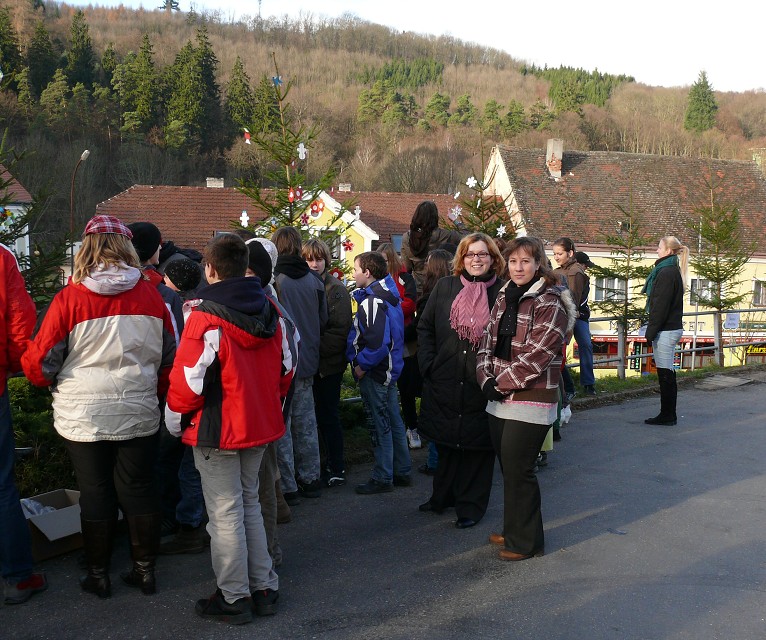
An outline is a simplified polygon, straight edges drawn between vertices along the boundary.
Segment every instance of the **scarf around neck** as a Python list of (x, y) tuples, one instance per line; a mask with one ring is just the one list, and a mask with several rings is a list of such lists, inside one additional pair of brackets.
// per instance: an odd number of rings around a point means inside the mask
[(457, 332), (459, 339), (467, 339), (474, 348), (478, 346), (484, 331), (489, 322), (489, 307), (487, 291), (497, 280), (497, 275), (491, 272), (483, 276), (484, 280), (467, 276), (465, 270), (460, 276), (463, 287), (456, 297), (452, 304), (450, 312), (450, 326)]
[(678, 267), (679, 264), (677, 255), (673, 254), (657, 260), (642, 289), (640, 292), (646, 294), (647, 298), (650, 297), (654, 282), (660, 270), (667, 267), (673, 266)]

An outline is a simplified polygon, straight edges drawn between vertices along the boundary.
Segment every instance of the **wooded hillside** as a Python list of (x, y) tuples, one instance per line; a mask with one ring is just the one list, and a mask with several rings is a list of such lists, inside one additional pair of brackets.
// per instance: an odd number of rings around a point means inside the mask
[(10, 144), (27, 154), (18, 179), (32, 192), (47, 188), (52, 194), (48, 224), (54, 230), (68, 217), (71, 174), (84, 148), (92, 152), (77, 174), (76, 204), (78, 227), (94, 212), (95, 204), (136, 183), (200, 185), (207, 176), (224, 177), (228, 185), (245, 176), (258, 179), (267, 161), (243, 141), (243, 128), (266, 133), (274, 126), (272, 51), (284, 81), (296, 81), (289, 97), (296, 122), (322, 128), (317, 145), (310, 150), (308, 172), (318, 175), (334, 165), (338, 182), (350, 182), (354, 189), (449, 193), (481, 167), (483, 155), (495, 141), (521, 147), (544, 147), (546, 138), (563, 137), (566, 149), (597, 150), (751, 159), (753, 148), (766, 147), (766, 93), (714, 93), (692, 77), (702, 116), (689, 128), (689, 89), (665, 89), (636, 84), (632, 78), (579, 69), (543, 69), (529, 67), (505, 53), (452, 38), (402, 33), (353, 18), (252, 19), (232, 24), (219, 14), (91, 8), (81, 11), (67, 5), (37, 0), (5, 0), (0, 11), (0, 116)]

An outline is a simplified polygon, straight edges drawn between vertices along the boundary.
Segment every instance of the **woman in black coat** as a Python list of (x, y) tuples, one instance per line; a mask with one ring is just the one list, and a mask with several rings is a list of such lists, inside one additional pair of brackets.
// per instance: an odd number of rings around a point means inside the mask
[(418, 360), (423, 382), (420, 423), (420, 432), (437, 445), (438, 464), (434, 479), (432, 496), (419, 510), (439, 513), (451, 506), (456, 507), (456, 528), (471, 528), (483, 517), (489, 501), (495, 457), (489, 434), (485, 398), (476, 380), (476, 352), (482, 334), (489, 320), (489, 312), (502, 285), (500, 274), (504, 273), (505, 262), (492, 239), (485, 234), (474, 233), (467, 236), (460, 242), (453, 264), (453, 275), (440, 280), (432, 292), (418, 324)]

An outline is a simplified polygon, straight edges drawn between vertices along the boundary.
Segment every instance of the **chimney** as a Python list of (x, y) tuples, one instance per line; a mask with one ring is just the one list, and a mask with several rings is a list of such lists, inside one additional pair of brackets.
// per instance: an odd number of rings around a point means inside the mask
[(352, 187), (351, 183), (339, 183), (338, 188), (339, 192), (351, 192), (352, 188)]
[(206, 186), (209, 188), (224, 188), (224, 178), (206, 177)]
[(754, 162), (766, 173), (766, 148), (753, 148), (749, 150), (751, 150)]
[(548, 139), (547, 144), (546, 159), (546, 163), (550, 176), (554, 178), (560, 178), (562, 174), (563, 144), (563, 139)]

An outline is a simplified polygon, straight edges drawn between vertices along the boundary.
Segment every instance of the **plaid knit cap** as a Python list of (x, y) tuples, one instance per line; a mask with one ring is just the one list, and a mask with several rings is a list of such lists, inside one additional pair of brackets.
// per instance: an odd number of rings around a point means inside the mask
[(122, 221), (115, 217), (107, 215), (97, 215), (90, 219), (85, 228), (84, 235), (113, 233), (119, 234), (131, 239), (133, 234), (130, 230)]

